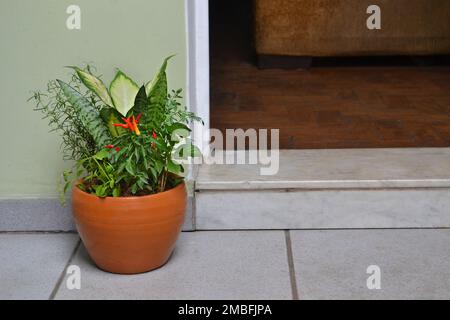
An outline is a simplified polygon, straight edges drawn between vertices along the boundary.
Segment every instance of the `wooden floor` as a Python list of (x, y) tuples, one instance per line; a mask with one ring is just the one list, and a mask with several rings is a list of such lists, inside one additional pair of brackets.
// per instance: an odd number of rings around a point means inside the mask
[(280, 148), (364, 148), (387, 147), (450, 147), (450, 69), (442, 67), (431, 68), (405, 67), (371, 67), (313, 68), (307, 71), (261, 70), (247, 63), (231, 64), (213, 66), (212, 86), (212, 104), (211, 127), (223, 130), (227, 128), (280, 128)]
[(234, 27), (226, 23), (226, 15), (219, 2), (215, 2), (220, 15), (212, 16), (211, 44), (211, 127), (223, 130), (229, 128), (271, 128), (280, 129), (280, 148), (292, 149), (315, 148), (366, 148), (389, 147), (450, 147), (450, 66), (441, 66), (385, 65), (378, 60), (378, 66), (357, 66), (350, 63), (345, 66), (337, 66), (332, 63), (327, 66), (314, 66), (308, 70), (260, 70), (254, 65), (250, 29), (238, 24), (250, 20), (241, 11), (229, 12), (234, 22)]

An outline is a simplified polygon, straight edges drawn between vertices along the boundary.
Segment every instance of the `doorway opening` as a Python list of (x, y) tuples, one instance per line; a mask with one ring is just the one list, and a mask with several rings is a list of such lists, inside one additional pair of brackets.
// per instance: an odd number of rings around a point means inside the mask
[(294, 56), (287, 57), (258, 55), (256, 50), (255, 35), (256, 25), (262, 21), (256, 21), (254, 4), (260, 1), (244, 0), (211, 0), (209, 4), (210, 30), (210, 114), (211, 128), (224, 129), (280, 129), (280, 149), (384, 148), (425, 147), (450, 147), (450, 67), (448, 55), (433, 55), (424, 57), (402, 55), (388, 56), (360, 56), (356, 54), (345, 57), (313, 57), (310, 68), (298, 68), (299, 60)]

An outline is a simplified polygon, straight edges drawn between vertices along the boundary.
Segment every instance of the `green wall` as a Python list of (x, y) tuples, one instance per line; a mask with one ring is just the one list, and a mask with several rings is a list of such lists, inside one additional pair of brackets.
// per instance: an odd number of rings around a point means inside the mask
[[(1, 42), (0, 75), (0, 109), (1, 113), (0, 138), (0, 198), (52, 197), (57, 195), (56, 182), (61, 171), (70, 165), (61, 160), (59, 137), (54, 133), (49, 133), (46, 121), (42, 120), (39, 113), (32, 111), (33, 104), (25, 102), (33, 90), (44, 88), (47, 80), (55, 78), (67, 79), (68, 71), (62, 66), (71, 65), (81, 65), (87, 62), (95, 65), (107, 84), (112, 78), (116, 67), (120, 68), (140, 83), (151, 78), (158, 68), (163, 58), (175, 52), (178, 56), (172, 60), (168, 70), (169, 86), (175, 88), (186, 86), (186, 48), (184, 0), (1, 0), (0, 5), (0, 38)], [(81, 30), (68, 30), (66, 26), (67, 13), (66, 8), (72, 4), (80, 5), (81, 11)]]

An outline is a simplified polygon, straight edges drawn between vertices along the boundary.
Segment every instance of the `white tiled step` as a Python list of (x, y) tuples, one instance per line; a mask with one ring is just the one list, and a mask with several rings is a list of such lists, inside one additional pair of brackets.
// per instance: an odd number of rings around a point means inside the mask
[(260, 176), (258, 165), (205, 165), (200, 168), (196, 184), (196, 228), (200, 230), (231, 229), (315, 229), (338, 228), (405, 228), (428, 227), (450, 227), (450, 148), (427, 148), (423, 149), (365, 149), (333, 150), (300, 150), (280, 152), (280, 170), (276, 176)]
[(217, 164), (213, 165), (204, 165), (200, 167), (195, 187), (200, 190), (263, 189), (276, 189), (297, 188), (308, 189), (361, 188), (450, 187), (450, 148), (395, 148), (393, 149), (335, 149), (313, 150), (280, 150), (279, 165), (279, 172), (275, 175), (260, 175), (260, 168), (265, 166), (244, 164), (234, 165)]

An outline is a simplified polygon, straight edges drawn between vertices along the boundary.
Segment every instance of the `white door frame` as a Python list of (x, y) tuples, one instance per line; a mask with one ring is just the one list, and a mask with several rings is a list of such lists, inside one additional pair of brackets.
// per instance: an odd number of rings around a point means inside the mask
[(209, 137), (210, 121), (210, 87), (209, 42), (209, 0), (185, 0), (187, 40), (187, 103), (190, 109), (203, 119), (204, 127), (199, 123), (195, 123), (193, 129), (193, 137), (196, 143), (205, 154), (208, 149), (208, 145), (204, 137)]

